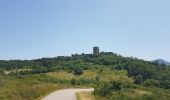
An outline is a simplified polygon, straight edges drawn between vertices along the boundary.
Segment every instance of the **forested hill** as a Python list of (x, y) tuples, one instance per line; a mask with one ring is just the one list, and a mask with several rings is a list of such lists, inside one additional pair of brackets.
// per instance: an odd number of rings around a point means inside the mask
[(158, 59), (153, 61), (154, 62), (156, 62), (160, 64), (164, 64), (168, 66), (170, 66), (170, 62), (168, 62), (162, 59)]
[(111, 52), (103, 52), (97, 55), (89, 54), (83, 54), (79, 55), (77, 54), (67, 57), (62, 56), (53, 58), (46, 58), (31, 60), (23, 60), (25, 61), (19, 60), (15, 60), (5, 61), (1, 60), (0, 63), (0, 71), (3, 72), (6, 70), (11, 71), (9, 70), (20, 69), (32, 69), (30, 70), (25, 70), (18, 72), (22, 75), (33, 74), (45, 73), (50, 72), (57, 70), (67, 70), (71, 71), (76, 68), (78, 68), (82, 70), (86, 70), (88, 69), (101, 67), (104, 68), (108, 67), (115, 70), (127, 70), (128, 74), (130, 77), (134, 77), (136, 85), (137, 84), (144, 84), (158, 87), (168, 89), (170, 89), (170, 67), (169, 67), (164, 64), (159, 64), (155, 62), (150, 62), (130, 57), (124, 57)]

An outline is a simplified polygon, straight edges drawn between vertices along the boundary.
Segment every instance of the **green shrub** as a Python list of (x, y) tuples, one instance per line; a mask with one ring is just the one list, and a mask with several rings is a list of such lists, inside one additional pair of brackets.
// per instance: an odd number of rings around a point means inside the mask
[(133, 83), (140, 84), (142, 83), (144, 79), (143, 79), (142, 75), (139, 75), (134, 78), (135, 80), (135, 82)]
[(137, 85), (133, 83), (125, 82), (127, 83), (123, 83), (122, 86), (124, 88), (133, 88), (133, 89), (137, 88)]
[(150, 79), (146, 79), (148, 80), (144, 81), (143, 85), (146, 86), (151, 86), (160, 87), (160, 83), (159, 80)]
[(111, 89), (115, 91), (121, 90), (121, 83), (117, 81), (113, 81), (109, 83), (111, 83)]
[(101, 82), (99, 82), (97, 83), (95, 88), (94, 89), (94, 94), (99, 95), (104, 97), (111, 94), (113, 90), (114, 91), (118, 91), (121, 90), (121, 83), (117, 81), (113, 81), (109, 83)]
[(99, 95), (104, 97), (105, 96), (111, 94), (112, 90), (110, 84), (106, 83), (102, 83), (100, 84), (94, 88), (94, 94)]
[(76, 79), (72, 78), (70, 81), (70, 82), (72, 85), (76, 85)]
[(170, 89), (170, 81), (168, 80), (163, 81), (161, 83), (161, 87), (162, 87), (166, 89)]
[(75, 75), (79, 75), (83, 74), (83, 69), (78, 67), (75, 67), (73, 71), (74, 76)]

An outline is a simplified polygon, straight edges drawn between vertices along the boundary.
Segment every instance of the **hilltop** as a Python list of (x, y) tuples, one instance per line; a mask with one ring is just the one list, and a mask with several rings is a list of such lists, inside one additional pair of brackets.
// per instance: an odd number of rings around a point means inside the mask
[(162, 59), (159, 59), (152, 61), (155, 62), (159, 64), (164, 64), (168, 66), (169, 65), (170, 67), (170, 62), (166, 61)]

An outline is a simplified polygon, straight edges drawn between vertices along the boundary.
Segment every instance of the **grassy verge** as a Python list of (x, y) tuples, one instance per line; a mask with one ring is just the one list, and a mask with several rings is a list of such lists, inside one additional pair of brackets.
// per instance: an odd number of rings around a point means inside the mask
[(93, 94), (92, 92), (78, 92), (77, 94), (76, 92), (77, 100), (109, 100), (107, 98), (94, 95)]
[(7, 76), (0, 76), (0, 100), (34, 100), (38, 98), (39, 99), (52, 92), (59, 89), (75, 87), (77, 86), (72, 86), (72, 85), (66, 82), (67, 83), (62, 83), (58, 82), (58, 80), (45, 75), (31, 75), (33, 76), (28, 76), (20, 78), (13, 77)]
[(44, 94), (48, 93), (55, 90), (59, 88), (62, 88), (62, 85), (55, 84), (53, 83), (41, 82), (35, 79), (31, 78), (22, 78), (22, 79), (7, 77), (1, 77), (0, 81), (1, 80), (3, 80), (3, 83), (1, 85), (2, 87), (0, 89), (0, 100), (32, 100), (39, 97)]
[(34, 99), (39, 100), (50, 93), (59, 89), (72, 88), (86, 88), (90, 86), (86, 85), (73, 85), (71, 84), (69, 79), (60, 79), (60, 77), (52, 77), (47, 74), (36, 74), (34, 75), (25, 76), (19, 77), (14, 77), (7, 75), (0, 76), (0, 100), (36, 100)]
[(75, 95), (77, 96), (77, 100), (96, 100), (94, 96), (93, 97), (92, 92), (79, 92)]

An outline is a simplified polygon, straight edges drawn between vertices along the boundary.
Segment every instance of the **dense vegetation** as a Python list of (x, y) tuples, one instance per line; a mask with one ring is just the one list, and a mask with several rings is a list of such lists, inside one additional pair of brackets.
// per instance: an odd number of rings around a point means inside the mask
[[(59, 84), (63, 84), (63, 85), (72, 87), (73, 86), (91, 86), (95, 87), (94, 94), (100, 96), (115, 100), (134, 99), (144, 100), (153, 99), (157, 100), (162, 99), (158, 96), (164, 96), (163, 100), (164, 99), (170, 98), (170, 67), (163, 64), (159, 64), (155, 62), (146, 61), (131, 57), (124, 57), (111, 52), (103, 52), (98, 55), (88, 54), (77, 55), (77, 54), (73, 55), (70, 57), (66, 57), (62, 56), (54, 58), (46, 58), (31, 60), (26, 60), (22, 61), (20, 60), (0, 61), (0, 86), (4, 88), (6, 87), (5, 82), (15, 80), (25, 80), (25, 78), (29, 79), (31, 84), (53, 84), (54, 87)], [(0, 89), (1, 94), (5, 94), (4, 89)], [(16, 95), (15, 93), (9, 93), (9, 95)], [(41, 95), (36, 94), (35, 98)], [(17, 95), (23, 95), (22, 93)], [(4, 82), (5, 77), (7, 77)], [(22, 84), (21, 82), (17, 84)], [(23, 84), (28, 84), (27, 82)], [(41, 94), (45, 94), (45, 92)]]

